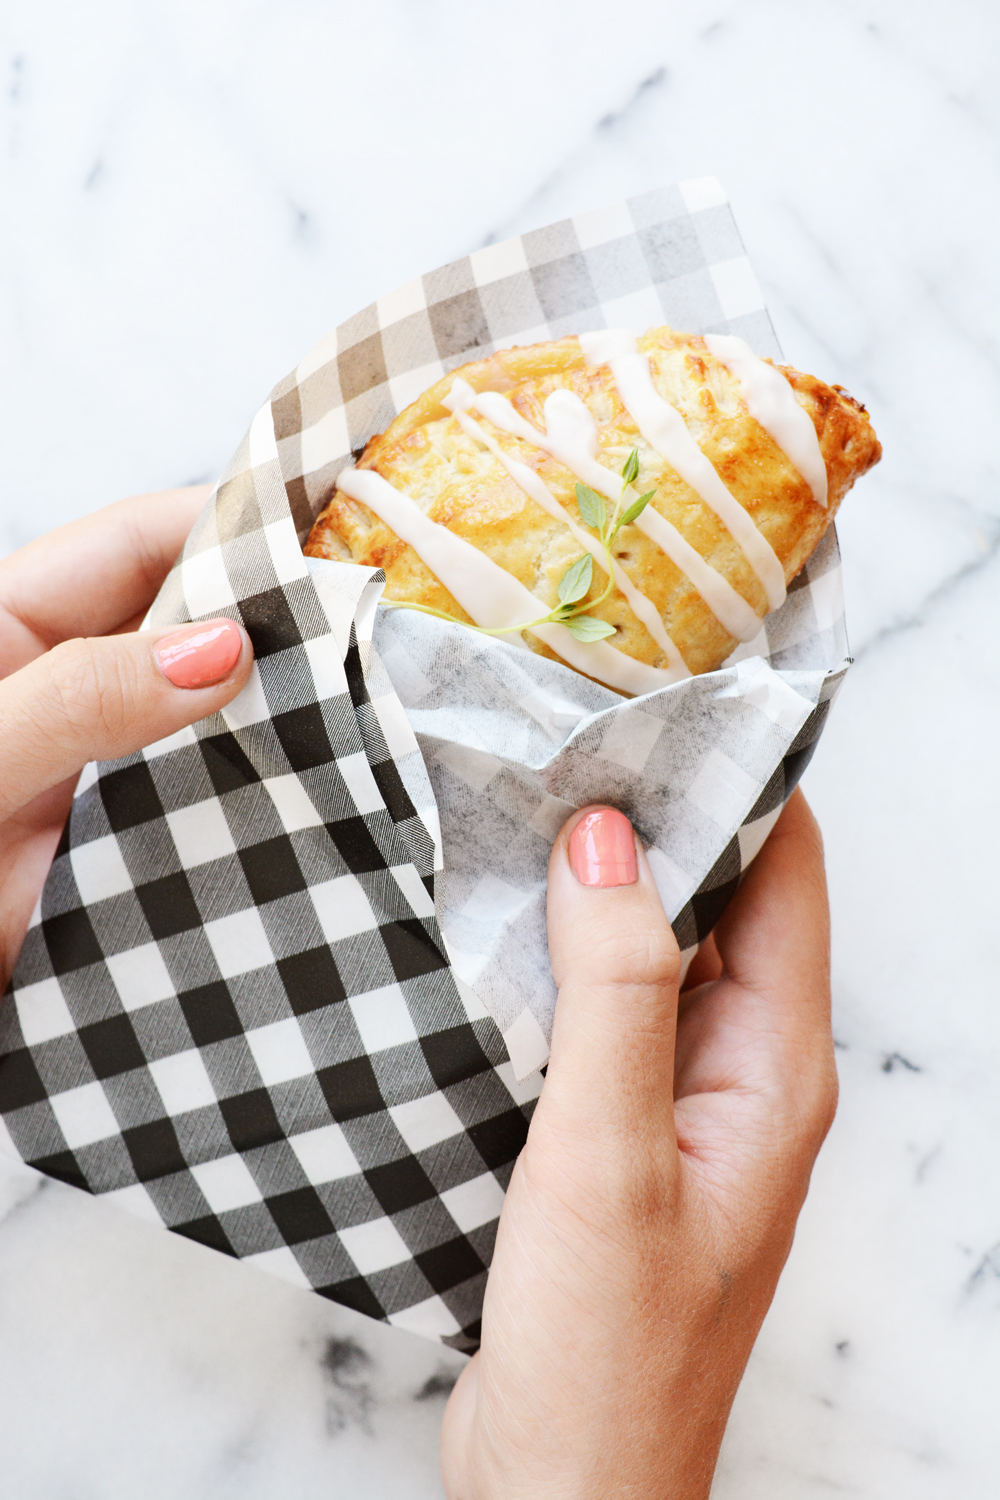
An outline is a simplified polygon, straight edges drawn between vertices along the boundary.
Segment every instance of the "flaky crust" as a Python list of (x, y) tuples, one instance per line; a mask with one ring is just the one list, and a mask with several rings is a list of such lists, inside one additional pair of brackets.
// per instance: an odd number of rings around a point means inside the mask
[[(430, 518), (469, 541), (519, 580), (540, 599), (540, 615), (556, 604), (558, 579), (581, 551), (571, 532), (522, 491), (495, 457), (468, 435), (441, 403), (459, 374), (477, 391), (501, 391), (527, 420), (544, 431), (544, 399), (562, 386), (584, 401), (599, 427), (599, 462), (619, 473), (633, 447), (640, 453), (636, 491), (657, 490), (652, 503), (763, 618), (767, 608), (763, 588), (730, 534), (708, 506), (642, 438), (620, 398), (608, 365), (587, 366), (576, 336), (562, 340), (503, 351), (448, 373), (369, 442), (357, 467), (374, 470), (413, 499)], [(815, 425), (828, 475), (829, 508), (817, 504), (806, 481), (748, 411), (736, 379), (700, 338), (663, 327), (649, 330), (639, 341), (659, 393), (680, 411), (697, 444), (773, 548), (790, 583), (812, 553), (855, 479), (877, 463), (882, 451), (863, 407), (844, 391), (787, 366), (779, 366)], [(305, 546), (307, 554), (381, 567), (386, 575), (385, 597), (427, 605), (468, 621), (468, 615), (412, 549), (366, 507), (337, 490), (318, 518)], [(639, 589), (652, 600), (691, 672), (717, 669), (736, 645), (680, 569), (635, 525), (621, 530), (612, 550)], [(578, 519), (574, 474), (550, 455), (476, 417), (502, 448), (535, 469), (565, 508)], [(662, 650), (616, 588), (595, 613), (618, 629), (613, 645), (647, 665), (667, 666)], [(606, 576), (595, 567), (592, 597), (601, 593)], [(523, 639), (543, 655), (553, 654), (529, 633)]]

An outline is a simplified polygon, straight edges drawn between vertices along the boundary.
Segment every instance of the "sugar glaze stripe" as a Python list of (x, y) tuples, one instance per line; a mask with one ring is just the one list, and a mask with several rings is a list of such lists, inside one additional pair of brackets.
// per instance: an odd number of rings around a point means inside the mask
[[(542, 449), (570, 469), (583, 482), (613, 502), (617, 502), (622, 489), (620, 477), (596, 461), (597, 425), (584, 403), (572, 392), (561, 388), (551, 393), (544, 403), (546, 431), (542, 432), (520, 415), (506, 397), (493, 391), (476, 394), (476, 409), (494, 425)], [(756, 612), (716, 569), (712, 568), (669, 521), (649, 505), (633, 523), (663, 551), (687, 577), (715, 617), (731, 635), (743, 643), (752, 640), (760, 630), (760, 619)], [(638, 498), (637, 492), (628, 485), (624, 499), (625, 505)]]
[[(530, 624), (544, 606), (522, 583), (469, 542), (426, 516), (414, 500), (373, 470), (349, 468), (338, 477), (337, 486), (346, 496), (367, 506), (418, 554), (437, 579), (443, 584), (476, 624), (491, 629)], [(681, 674), (645, 665), (610, 645), (607, 641), (579, 642), (564, 625), (549, 623), (530, 626), (533, 633), (574, 668), (622, 692), (641, 695), (676, 682)], [(514, 632), (510, 642), (528, 649)]]
[(646, 442), (669, 464), (715, 514), (736, 541), (765, 592), (769, 611), (779, 608), (787, 596), (782, 564), (746, 509), (732, 495), (688, 429), (681, 413), (654, 388), (648, 357), (638, 351), (636, 335), (628, 330), (611, 329), (579, 335), (580, 346), (589, 365), (608, 365), (622, 401)]
[[(441, 403), (453, 414), (465, 433), (488, 448), (522, 490), (555, 519), (567, 525), (575, 540), (590, 553), (599, 567), (607, 571), (607, 558), (603, 548), (593, 535), (578, 525), (536, 472), (504, 450), (484, 428), (469, 415), (469, 407), (475, 403), (476, 393), (468, 383), (459, 377), (455, 379), (449, 394)], [(632, 581), (619, 563), (612, 560), (614, 582), (626, 599), (631, 609), (666, 655), (670, 670), (681, 677), (690, 675), (678, 648), (667, 632), (655, 605)]]
[(828, 475), (817, 433), (811, 417), (798, 401), (793, 388), (781, 371), (756, 356), (745, 341), (734, 335), (704, 335), (705, 343), (709, 350), (738, 379), (743, 399), (752, 417), (762, 426), (809, 485), (816, 503), (826, 508), (828, 504)]

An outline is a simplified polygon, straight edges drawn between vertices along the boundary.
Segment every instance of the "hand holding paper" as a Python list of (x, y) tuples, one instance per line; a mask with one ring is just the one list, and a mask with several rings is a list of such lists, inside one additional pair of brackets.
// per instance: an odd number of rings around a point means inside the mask
[(613, 839), (596, 848), (597, 864), (612, 867), (607, 882), (573, 850), (573, 831), (588, 813), (572, 817), (555, 843), (549, 876), (549, 941), (559, 992), (548, 1076), (507, 1192), (485, 1301), (481, 1350), (463, 1373), (447, 1410), (441, 1448), (447, 1493), (456, 1500), (642, 1495), (700, 1500), (707, 1496), (730, 1405), (788, 1252), (816, 1154), (832, 1119), (837, 1092), (829, 1014), (828, 919), (820, 837), (801, 793), (795, 793), (716, 930), (719, 976), (678, 995), (679, 953), (642, 850), (633, 874)]
[(136, 632), (209, 492), (208, 485), (128, 499), (39, 540), (0, 563), (0, 790), (0, 886), (3, 892), (3, 926), (0, 932), (0, 970), (6, 983), (67, 816), (77, 774), (91, 759), (115, 759), (184, 727), (227, 704), (245, 684), (253, 652), (246, 632), (224, 618), (182, 631)]

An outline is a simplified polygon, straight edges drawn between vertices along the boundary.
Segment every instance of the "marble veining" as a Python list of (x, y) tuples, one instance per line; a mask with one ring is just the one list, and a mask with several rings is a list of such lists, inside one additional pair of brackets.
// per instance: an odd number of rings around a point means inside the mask
[[(122, 494), (215, 475), (266, 391), (325, 330), (395, 284), (471, 249), (660, 182), (716, 174), (725, 184), (788, 359), (849, 389), (871, 409), (886, 458), (848, 501), (839, 524), (855, 662), (805, 783), (826, 832), (834, 924), (835, 1029), (842, 1098), (781, 1284), (733, 1411), (714, 1500), (818, 1500), (832, 1493), (913, 1500), (993, 1500), (1000, 1470), (994, 1406), (1000, 1368), (1000, 1014), (996, 1003), (1000, 589), (1000, 492), (996, 474), (998, 14), (985, 0), (817, 0), (691, 0), (683, 9), (637, 0), (577, 2), (571, 27), (560, 8), (507, 0), (503, 15), (457, 0), (286, 7), (264, 0), (236, 15), (222, 0), (97, 0), (86, 8), (59, 1), (8, 9), (0, 22), (0, 295), (1, 551)], [(0, 1160), (0, 1494), (24, 1500), (311, 1496), (438, 1497), (437, 1426), (462, 1357), (351, 1314)]]

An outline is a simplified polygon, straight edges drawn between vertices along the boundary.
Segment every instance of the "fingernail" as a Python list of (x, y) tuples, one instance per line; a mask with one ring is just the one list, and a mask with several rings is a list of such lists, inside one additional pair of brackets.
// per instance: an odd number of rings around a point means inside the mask
[(239, 658), (242, 648), (242, 637), (238, 626), (231, 620), (223, 619), (189, 626), (161, 639), (154, 648), (154, 654), (161, 670), (174, 686), (189, 689), (200, 688), (218, 682), (230, 672)]
[(571, 866), (578, 881), (585, 886), (606, 888), (634, 884), (638, 877), (635, 841), (631, 824), (623, 814), (612, 808), (602, 808), (586, 814), (572, 831), (569, 841), (569, 854)]

